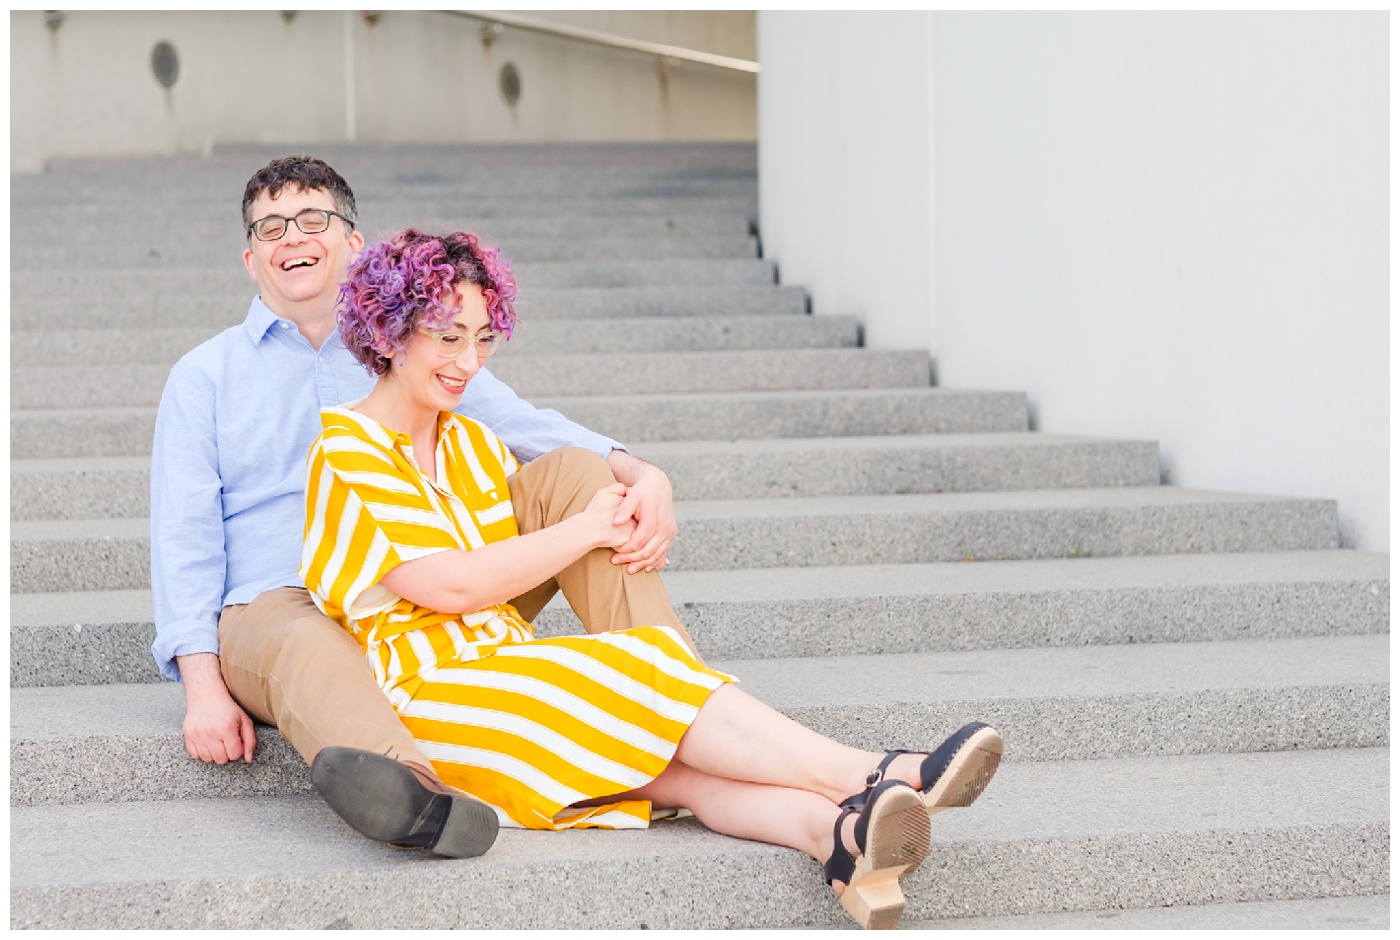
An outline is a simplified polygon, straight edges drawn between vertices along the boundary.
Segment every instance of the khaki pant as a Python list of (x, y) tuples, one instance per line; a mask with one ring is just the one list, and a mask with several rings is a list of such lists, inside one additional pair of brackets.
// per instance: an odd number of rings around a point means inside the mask
[[(431, 768), (375, 682), (360, 645), (343, 627), (321, 614), (305, 589), (279, 588), (264, 592), (247, 605), (231, 605), (223, 609), (218, 629), (222, 673), (232, 695), (256, 720), (276, 726), (309, 764), (325, 745), (359, 748)], [(597, 549), (511, 603), (530, 621), (560, 589), (590, 634), (653, 624), (674, 627), (691, 647), (695, 646), (678, 621), (658, 572), (627, 574), (625, 567), (611, 564), (612, 549)], [(579, 448), (559, 448), (526, 465), (508, 481), (521, 534), (540, 530), (582, 510), (597, 490), (615, 482), (607, 464), (595, 454)]]

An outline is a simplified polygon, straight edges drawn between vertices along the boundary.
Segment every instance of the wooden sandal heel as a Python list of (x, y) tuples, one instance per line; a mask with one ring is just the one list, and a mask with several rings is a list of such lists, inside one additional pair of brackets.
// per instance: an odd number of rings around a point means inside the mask
[[(840, 898), (842, 905), (857, 923), (865, 929), (890, 929), (897, 925), (906, 906), (899, 880), (915, 870), (928, 854), (930, 839), (929, 819), (919, 792), (901, 782), (889, 780), (875, 787), (861, 808), (845, 807), (839, 815), (834, 828), (834, 849), (824, 868), (827, 884), (840, 879), (847, 886)], [(852, 856), (842, 843), (841, 830), (844, 819), (858, 812), (854, 835), (859, 854)]]

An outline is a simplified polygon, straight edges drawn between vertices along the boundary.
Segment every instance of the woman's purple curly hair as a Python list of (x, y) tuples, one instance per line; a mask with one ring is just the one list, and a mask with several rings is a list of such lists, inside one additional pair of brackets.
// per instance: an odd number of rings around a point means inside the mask
[(346, 347), (373, 375), (383, 375), (402, 352), (417, 325), (439, 330), (448, 327), (457, 309), (454, 292), (459, 281), (480, 285), (486, 300), (492, 329), (511, 337), (516, 321), (513, 307), (518, 289), (507, 259), (500, 257), (499, 249), (483, 247), (474, 234), (459, 232), (438, 236), (410, 228), (365, 249), (351, 266), (339, 293), (338, 329)]

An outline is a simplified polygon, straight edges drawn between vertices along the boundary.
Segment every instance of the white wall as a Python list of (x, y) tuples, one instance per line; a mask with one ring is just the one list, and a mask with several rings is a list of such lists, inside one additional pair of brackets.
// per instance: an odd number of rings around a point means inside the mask
[[(433, 12), (383, 11), (374, 23), (346, 11), (300, 11), (289, 21), (271, 10), (248, 12), (145, 12), (65, 11), (57, 31), (46, 28), (41, 11), (10, 12), (11, 171), (35, 172), (53, 156), (165, 155), (199, 153), (216, 143), (322, 143), (348, 140), (391, 141), (753, 139), (757, 128), (753, 75), (682, 63), (662, 79), (656, 58), (508, 29), (486, 47), (477, 21)], [(519, 12), (525, 15), (742, 58), (753, 58), (754, 13), (746, 11)], [(150, 53), (158, 41), (172, 42), (180, 57), (180, 79), (167, 91), (153, 78)], [(499, 69), (510, 61), (521, 75), (522, 97), (512, 108), (499, 93)]]
[(889, 347), (932, 347), (930, 262), (932, 229), (930, 206), (927, 19), (923, 13), (759, 13), (759, 143), (761, 235), (766, 256), (778, 260), (783, 281), (809, 289), (815, 314), (862, 314), (868, 344)]
[[(1159, 440), (1167, 481), (1186, 486), (1338, 499), (1344, 545), (1389, 550), (1388, 20), (1385, 14), (922, 14), (931, 84), (886, 85), (892, 50), (918, 52), (912, 20), (871, 15), (856, 45), (817, 64), (799, 51), (852, 35), (840, 15), (760, 13), (760, 176), (765, 248), (784, 270), (826, 271), (843, 306), (865, 313), (873, 345), (888, 345), (883, 320), (900, 327), (928, 317), (941, 385), (1027, 389), (1038, 429)], [(814, 105), (800, 90), (817, 70), (850, 101), (883, 96), (901, 124), (874, 130), (885, 140), (932, 138), (932, 162), (893, 181), (888, 157), (840, 162), (831, 155), (868, 149), (866, 122), (838, 119), (803, 142), (826, 155), (824, 184), (797, 195), (767, 156), (771, 134), (791, 132), (780, 116)], [(792, 236), (791, 213), (802, 219), (797, 231), (821, 230), (848, 217), (848, 193), (860, 191), (874, 172), (886, 189), (908, 186), (889, 209), (896, 233), (918, 232), (910, 217), (933, 185), (932, 253), (925, 265), (843, 268), (841, 245)], [(915, 298), (932, 273), (932, 300), (913, 313), (887, 298)], [(817, 310), (829, 306), (814, 278)]]

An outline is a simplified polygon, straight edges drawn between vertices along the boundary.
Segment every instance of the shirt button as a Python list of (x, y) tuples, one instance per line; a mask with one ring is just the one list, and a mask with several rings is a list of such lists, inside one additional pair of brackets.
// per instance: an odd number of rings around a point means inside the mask
[(292, 324), (287, 321), (281, 321), (281, 328), (286, 329), (291, 328)]

